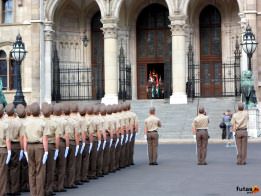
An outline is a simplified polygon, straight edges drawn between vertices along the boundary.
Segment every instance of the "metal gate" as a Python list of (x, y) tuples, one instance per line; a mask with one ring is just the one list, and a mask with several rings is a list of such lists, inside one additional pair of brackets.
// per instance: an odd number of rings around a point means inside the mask
[(240, 61), (241, 54), (238, 41), (237, 39), (234, 54), (234, 62), (228, 63), (223, 63), (222, 66), (222, 74), (220, 75), (216, 75), (214, 79), (210, 81), (208, 81), (204, 78), (201, 77), (200, 72), (200, 66), (202, 65), (196, 65), (193, 60), (194, 56), (191, 43), (189, 44), (188, 61), (188, 80), (186, 84), (186, 90), (188, 97), (192, 99), (196, 97), (203, 97), (201, 91), (201, 86), (206, 84), (207, 82), (222, 83), (222, 92), (220, 96), (224, 97), (235, 96), (240, 96), (241, 92), (240, 85), (241, 74)]
[(124, 100), (122, 101), (129, 100), (132, 98), (131, 90), (132, 92), (131, 83), (131, 65), (127, 63), (127, 62), (126, 58), (124, 54), (124, 50), (122, 44), (121, 45), (119, 57), (119, 94), (118, 92), (119, 99)]
[[(53, 66), (53, 81), (52, 100), (57, 102), (58, 101), (82, 100), (96, 100), (100, 99), (104, 96), (104, 92), (102, 88), (103, 81), (101, 77), (101, 70), (97, 67), (93, 68), (85, 66), (82, 62), (69, 62), (59, 61), (58, 53), (56, 48), (54, 49)], [(99, 89), (99, 93), (93, 93), (93, 88)]]

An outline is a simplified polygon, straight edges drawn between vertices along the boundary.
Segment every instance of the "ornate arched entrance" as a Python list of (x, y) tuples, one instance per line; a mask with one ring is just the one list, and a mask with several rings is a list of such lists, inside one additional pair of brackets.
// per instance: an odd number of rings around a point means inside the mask
[(200, 15), (199, 21), (200, 35), (200, 71), (201, 85), (200, 83), (201, 91), (201, 96), (206, 97), (221, 96), (222, 92), (222, 61), (221, 38), (221, 17), (220, 13), (217, 8), (211, 5), (207, 5), (202, 11)]
[(168, 18), (169, 14), (167, 8), (159, 4), (154, 3), (150, 5), (143, 9), (138, 18), (136, 27), (137, 47), (137, 93), (139, 99), (147, 99), (164, 98), (169, 96), (171, 87), (171, 33), (168, 26), (170, 22)]

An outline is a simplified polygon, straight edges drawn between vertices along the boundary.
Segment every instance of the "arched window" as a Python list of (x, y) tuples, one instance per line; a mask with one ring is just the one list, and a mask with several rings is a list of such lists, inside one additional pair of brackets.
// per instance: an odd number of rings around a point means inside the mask
[(0, 77), (2, 81), (3, 89), (4, 90), (8, 89), (7, 88), (7, 58), (6, 54), (2, 49), (0, 52)]
[(2, 79), (3, 89), (4, 90), (12, 90), (17, 88), (17, 73), (16, 69), (15, 62), (12, 58), (11, 53), (8, 58), (5, 52), (6, 51), (0, 50), (0, 78)]
[(5, 23), (12, 23), (13, 21), (13, 0), (3, 0), (2, 3), (2, 22)]

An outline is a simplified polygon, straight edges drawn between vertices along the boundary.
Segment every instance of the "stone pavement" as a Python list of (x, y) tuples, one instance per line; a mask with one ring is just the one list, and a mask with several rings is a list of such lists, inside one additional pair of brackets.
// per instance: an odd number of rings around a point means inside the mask
[[(120, 195), (129, 196), (228, 196), (247, 195), (246, 191), (237, 191), (237, 187), (241, 189), (242, 187), (249, 188), (257, 184), (261, 189), (261, 143), (249, 143), (247, 166), (236, 166), (236, 153), (235, 148), (225, 148), (225, 144), (209, 144), (207, 162), (208, 160), (208, 166), (200, 166), (196, 165), (195, 144), (161, 144), (159, 147), (159, 166), (149, 166), (147, 163), (147, 146), (143, 144), (136, 145), (135, 152), (135, 165), (131, 167), (123, 169), (117, 172), (87, 183), (74, 190), (68, 190), (68, 192), (56, 195), (72, 195), (76, 196), (80, 195), (93, 196), (116, 196)], [(260, 192), (255, 195), (261, 195)]]

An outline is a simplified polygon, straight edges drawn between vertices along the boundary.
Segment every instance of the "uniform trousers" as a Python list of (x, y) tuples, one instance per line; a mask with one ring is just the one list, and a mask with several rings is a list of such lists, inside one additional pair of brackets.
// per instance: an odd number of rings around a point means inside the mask
[(8, 165), (8, 188), (7, 192), (12, 194), (20, 192), (20, 164), (19, 157), (21, 148), (19, 142), (12, 142), (12, 146), (11, 147), (12, 151), (11, 155), (11, 159)]
[(29, 175), (30, 195), (33, 196), (44, 196), (45, 194), (44, 187), (45, 183), (46, 171), (46, 164), (44, 165), (42, 164), (42, 160), (44, 152), (43, 144), (41, 143), (30, 144), (29, 142), (28, 147), (28, 159)]
[(108, 174), (109, 170), (110, 154), (110, 137), (108, 137), (106, 141), (106, 143), (105, 147), (103, 151), (103, 174), (106, 174), (104, 175)]
[(158, 136), (159, 138), (157, 131), (150, 131), (152, 132), (147, 132), (147, 136), (148, 150), (149, 161), (150, 165), (151, 163), (155, 163), (157, 162), (158, 152)]
[(70, 188), (74, 186), (75, 178), (76, 164), (75, 149), (76, 147), (75, 142), (74, 140), (70, 140), (69, 148), (69, 152), (66, 161), (66, 165), (65, 180), (64, 184), (65, 188)]
[(130, 142), (130, 146), (129, 159), (129, 164), (133, 165), (134, 163), (134, 157), (133, 159), (134, 155), (134, 149), (135, 139), (136, 133), (134, 130), (132, 138)]
[(126, 142), (126, 137), (125, 139), (124, 143), (125, 141), (125, 154), (124, 165), (127, 166), (129, 165), (129, 159), (130, 145), (129, 139), (130, 137), (130, 131), (127, 131), (126, 134), (126, 136), (128, 140)]
[(104, 153), (103, 149), (103, 145), (104, 141), (102, 139), (101, 144), (99, 150), (97, 152), (97, 175), (98, 177), (103, 175), (103, 170), (102, 172), (103, 168), (103, 151)]
[(55, 180), (54, 186), (55, 184), (54, 190), (57, 191), (62, 191), (64, 188), (64, 182), (66, 166), (65, 151), (66, 145), (65, 140), (61, 139), (60, 142), (59, 149), (59, 153), (56, 161), (55, 170), (55, 177), (54, 182)]
[(82, 159), (82, 154), (80, 152), (82, 146), (82, 142), (80, 142), (78, 153), (76, 157), (76, 164), (75, 179), (75, 183), (78, 184), (81, 180), (81, 175)]
[(115, 147), (117, 136), (116, 134), (113, 134), (113, 139), (112, 144), (110, 148), (109, 154), (110, 158), (109, 163), (109, 172), (114, 172), (116, 170), (115, 159), (115, 151), (116, 151)]
[(25, 156), (23, 156), (22, 160), (20, 162), (20, 188), (21, 192), (28, 192), (29, 190), (29, 178), (28, 163)]
[(91, 178), (95, 178), (97, 175), (97, 142), (98, 144), (97, 139), (97, 137), (94, 137), (93, 142), (93, 144), (92, 149), (90, 153), (89, 164), (90, 164), (89, 167), (89, 172), (88, 176)]
[(125, 142), (126, 136), (124, 133), (123, 138), (122, 142), (120, 138), (120, 142), (119, 142), (121, 146), (120, 151), (120, 158), (119, 162), (120, 168), (124, 168), (125, 166), (125, 160), (126, 146)]
[(199, 164), (203, 164), (206, 163), (207, 150), (208, 140), (208, 131), (205, 129), (200, 129), (202, 130), (197, 130), (196, 134), (197, 148), (198, 158), (198, 162)]
[(7, 156), (7, 149), (3, 147), (0, 147), (0, 175), (1, 173), (0, 182), (0, 195), (3, 196), (5, 195), (7, 188), (7, 182), (8, 172), (7, 165), (5, 164)]
[(238, 151), (237, 158), (237, 163), (240, 164), (244, 164), (246, 163), (247, 153), (247, 145), (248, 135), (247, 130), (237, 130), (235, 135), (236, 139), (236, 143)]
[(89, 163), (89, 150), (90, 144), (87, 140), (85, 146), (85, 147), (82, 154), (82, 160), (81, 175), (81, 181), (85, 182), (88, 181), (88, 177)]
[(51, 194), (53, 191), (53, 187), (55, 171), (55, 163), (54, 156), (55, 148), (55, 144), (48, 143), (48, 158), (46, 164), (46, 174), (45, 189), (46, 195), (51, 195)]
[(120, 139), (121, 140), (119, 136), (119, 141), (115, 149), (115, 168), (116, 170), (120, 168), (120, 158), (121, 148), (121, 144), (120, 141), (121, 143)]

